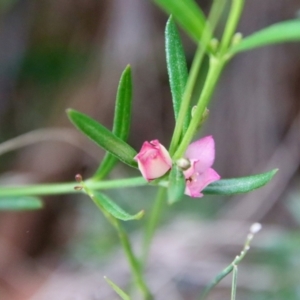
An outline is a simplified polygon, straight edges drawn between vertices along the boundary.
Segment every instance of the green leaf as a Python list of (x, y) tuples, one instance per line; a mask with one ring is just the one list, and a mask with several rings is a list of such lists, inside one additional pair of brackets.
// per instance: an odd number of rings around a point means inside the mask
[(229, 195), (230, 195), (250, 192), (263, 186), (267, 184), (273, 177), (277, 173), (278, 169), (273, 170), (265, 173), (245, 177), (226, 179), (219, 180), (212, 183), (206, 187), (203, 191), (204, 194)]
[(134, 215), (132, 215), (126, 212), (114, 202), (104, 194), (97, 192), (94, 193), (94, 197), (93, 199), (96, 203), (98, 205), (103, 209), (114, 217), (121, 220), (125, 221), (134, 220), (138, 220), (142, 218), (144, 214), (143, 210)]
[(289, 42), (293, 42), (300, 41), (300, 20), (291, 20), (272, 25), (266, 28), (254, 33), (251, 35), (245, 38), (237, 45), (232, 47), (229, 54), (235, 54), (239, 52), (245, 51), (256, 48), (268, 45)]
[(128, 296), (119, 286), (118, 286), (108, 278), (105, 275), (104, 278), (106, 281), (120, 297), (124, 300), (130, 300), (129, 294)]
[(35, 210), (40, 209), (44, 206), (42, 202), (39, 198), (30, 196), (23, 196), (25, 197), (19, 196), (12, 196), (10, 197), (0, 197), (0, 210), (11, 211), (18, 211)]
[(159, 6), (169, 14), (173, 15), (174, 18), (191, 37), (193, 39), (198, 43), (201, 39), (203, 31), (206, 25), (206, 21), (205, 16), (200, 8), (194, 0), (154, 0)]
[(175, 119), (177, 120), (178, 115), (186, 84), (188, 76), (188, 71), (183, 46), (178, 32), (175, 24), (171, 15), (166, 25), (165, 35), (166, 53), (167, 66), (172, 96)]
[(169, 177), (168, 196), (168, 204), (172, 204), (181, 200), (184, 194), (185, 188), (185, 178), (183, 173), (181, 169), (176, 165), (174, 165), (171, 170)]
[(88, 116), (75, 110), (69, 109), (67, 111), (69, 118), (74, 125), (83, 133), (98, 145), (105, 150), (109, 152), (123, 162), (127, 164), (132, 167), (136, 168), (138, 163), (132, 158), (137, 154), (135, 150), (125, 142), (119, 138), (106, 128), (102, 125)]
[(117, 92), (116, 101), (114, 120), (113, 129), (113, 133), (123, 140), (127, 140), (129, 134), (131, 119), (131, 115), (132, 93), (132, 84), (131, 67), (128, 65), (123, 72), (121, 76)]
[[(131, 67), (128, 65), (123, 72), (121, 76), (117, 92), (115, 108), (114, 121), (113, 127), (112, 131), (114, 135), (123, 140), (126, 141), (129, 135), (131, 119), (132, 93), (132, 84)], [(104, 178), (113, 168), (117, 161), (116, 157), (110, 154), (111, 153), (106, 153), (98, 169), (93, 177), (98, 180)]]

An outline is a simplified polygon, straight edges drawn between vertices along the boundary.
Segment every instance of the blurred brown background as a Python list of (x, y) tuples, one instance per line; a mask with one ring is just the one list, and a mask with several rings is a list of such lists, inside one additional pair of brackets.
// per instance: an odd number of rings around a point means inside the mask
[[(3, 154), (0, 159), (1, 184), (72, 181), (78, 171), (86, 178), (93, 173), (104, 153), (74, 129), (66, 118), (65, 109), (72, 107), (88, 114), (110, 128), (112, 122), (115, 94), (120, 74), (127, 64), (132, 65), (134, 85), (134, 101), (132, 127), (129, 142), (135, 149), (139, 149), (143, 141), (158, 138), (165, 146), (169, 143), (174, 124), (164, 51), (164, 28), (167, 16), (150, 1), (130, 0), (37, 0), (2, 0), (0, 6), (0, 142), (29, 132), (22, 147), (16, 151)], [(281, 170), (269, 185), (248, 195), (230, 198), (208, 197), (199, 200), (187, 199), (167, 211), (153, 246), (147, 277), (157, 299), (195, 299), (205, 284), (210, 280), (238, 254), (250, 224), (257, 221), (263, 223), (264, 229), (254, 242), (253, 250), (241, 265), (238, 286), (241, 299), (300, 299), (299, 281), (300, 213), (299, 165), (300, 161), (300, 44), (271, 46), (238, 55), (230, 63), (223, 74), (210, 109), (210, 117), (201, 135), (213, 134), (216, 142), (216, 159), (215, 168), (224, 178), (243, 176), (276, 168)], [(128, 279), (128, 266), (120, 254), (116, 235), (85, 197), (73, 196), (45, 197), (45, 209), (35, 212), (1, 212), (0, 217), (0, 299), (35, 299), (117, 299), (104, 282), (103, 274), (124, 286)], [(300, 4), (295, 0), (247, 0), (239, 29), (245, 36), (270, 24), (297, 17)], [(111, 192), (112, 197), (130, 210), (150, 207), (155, 188), (143, 188)], [(230, 282), (225, 280), (210, 299), (229, 299)], [(139, 175), (120, 165), (112, 174), (111, 179)], [(136, 244), (140, 240), (141, 224), (125, 224)], [(188, 64), (192, 61), (195, 45), (183, 34)], [(210, 4), (209, 0), (198, 2), (206, 12)]]

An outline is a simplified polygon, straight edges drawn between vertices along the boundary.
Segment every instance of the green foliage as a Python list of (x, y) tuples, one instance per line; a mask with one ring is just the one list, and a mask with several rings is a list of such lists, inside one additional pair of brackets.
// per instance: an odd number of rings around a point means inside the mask
[(93, 119), (86, 115), (77, 111), (68, 108), (67, 113), (69, 118), (74, 125), (83, 133), (94, 142), (105, 150), (109, 152), (121, 161), (127, 164), (132, 167), (136, 168), (138, 163), (132, 158), (137, 154), (135, 150), (121, 139), (114, 134), (102, 125)]
[(10, 197), (1, 197), (0, 200), (0, 211), (17, 211), (34, 210), (41, 209), (43, 206), (41, 199), (31, 196), (23, 196), (25, 197), (19, 196), (12, 196)]
[(181, 169), (176, 165), (174, 165), (171, 170), (169, 178), (168, 195), (168, 204), (172, 204), (181, 200), (184, 194), (185, 188), (185, 178), (183, 173)]
[(129, 133), (131, 121), (131, 115), (132, 93), (132, 84), (131, 67), (128, 65), (123, 72), (121, 76), (117, 92), (116, 102), (115, 107), (115, 111), (113, 129), (113, 133), (123, 140), (127, 140)]
[[(129, 135), (131, 120), (132, 94), (132, 86), (131, 67), (127, 66), (123, 72), (121, 76), (118, 88), (116, 99), (114, 119), (114, 122), (112, 131), (114, 135), (123, 140), (126, 141)], [(103, 159), (99, 167), (94, 176), (94, 178), (99, 180), (103, 178), (112, 170), (115, 165), (117, 161), (115, 156), (108, 152)]]
[(300, 20), (291, 20), (272, 25), (257, 32), (256, 32), (249, 36), (245, 38), (238, 44), (231, 49), (230, 53), (233, 54), (268, 45), (281, 43), (288, 42), (293, 42), (300, 41)]
[[(166, 25), (165, 34), (166, 55), (167, 67), (172, 97), (175, 119), (177, 120), (183, 96), (188, 77), (188, 72), (186, 60), (184, 51), (183, 47), (178, 31), (171, 15)], [(187, 127), (190, 119), (190, 114), (188, 114), (185, 122)]]
[(189, 34), (197, 43), (201, 40), (203, 32), (206, 26), (206, 21), (205, 16), (200, 8), (194, 0), (154, 0), (159, 6), (169, 14), (171, 14), (182, 27), (188, 35)]
[(271, 180), (278, 170), (279, 169), (274, 169), (274, 170), (264, 173), (245, 177), (237, 178), (225, 179), (217, 181), (212, 183), (203, 190), (204, 195), (205, 194), (228, 195), (230, 195), (250, 192), (263, 186), (267, 184)]
[(107, 196), (101, 193), (97, 192), (94, 195), (93, 199), (96, 203), (98, 205), (107, 212), (117, 219), (124, 221), (134, 220), (138, 220), (142, 218), (144, 214), (143, 210), (134, 215), (132, 215), (126, 212), (114, 202)]

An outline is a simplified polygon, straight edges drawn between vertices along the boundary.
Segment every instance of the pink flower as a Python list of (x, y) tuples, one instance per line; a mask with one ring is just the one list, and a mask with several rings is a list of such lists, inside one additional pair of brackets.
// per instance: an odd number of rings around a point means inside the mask
[(150, 181), (163, 175), (172, 167), (172, 161), (170, 156), (168, 152), (164, 146), (160, 144), (158, 140), (154, 140), (149, 142), (144, 142), (140, 151), (134, 158), (138, 162), (138, 166), (144, 178), (148, 181)]
[(212, 136), (207, 136), (189, 145), (186, 152), (184, 157), (188, 159), (191, 165), (184, 173), (186, 180), (186, 185), (185, 194), (186, 194), (192, 197), (202, 197), (203, 195), (201, 192), (205, 187), (211, 183), (220, 179), (219, 174), (213, 169), (211, 167), (214, 161), (215, 155), (215, 147), (214, 140)]

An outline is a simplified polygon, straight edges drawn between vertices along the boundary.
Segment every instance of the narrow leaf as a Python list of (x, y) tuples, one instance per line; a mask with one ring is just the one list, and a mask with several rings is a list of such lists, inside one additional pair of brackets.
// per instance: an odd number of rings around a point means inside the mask
[(185, 179), (184, 175), (182, 171), (178, 166), (174, 165), (171, 170), (169, 177), (168, 196), (168, 204), (172, 204), (181, 200), (184, 194), (185, 188)]
[(212, 183), (203, 190), (204, 194), (228, 195), (246, 193), (259, 188), (267, 184), (273, 177), (277, 173), (278, 169), (274, 169), (274, 170), (264, 173), (250, 176), (246, 177), (227, 179), (223, 179)]
[[(126, 141), (129, 135), (131, 119), (132, 93), (132, 86), (131, 67), (128, 65), (123, 72), (121, 76), (117, 92), (115, 108), (114, 121), (112, 132), (119, 138)], [(95, 179), (101, 179), (105, 177), (113, 168), (117, 161), (116, 157), (112, 155), (108, 152), (104, 157), (99, 167), (94, 176)]]
[(130, 300), (129, 294), (128, 296), (119, 286), (118, 286), (108, 278), (105, 275), (104, 278), (106, 281), (120, 297), (124, 300)]
[(268, 45), (289, 42), (295, 42), (300, 41), (300, 20), (291, 20), (272, 25), (266, 28), (254, 33), (251, 35), (243, 39), (240, 43), (235, 46), (233, 46), (230, 52), (231, 54), (235, 54), (239, 52), (245, 51), (256, 48)]
[(121, 76), (119, 84), (116, 98), (116, 102), (114, 120), (113, 129), (113, 133), (123, 140), (127, 140), (129, 133), (130, 126), (131, 120), (131, 114), (132, 92), (132, 86), (131, 67), (128, 65), (123, 72)]
[(133, 148), (123, 141), (102, 125), (88, 116), (75, 110), (69, 109), (67, 111), (69, 118), (74, 125), (83, 133), (98, 145), (105, 150), (109, 152), (123, 162), (127, 164), (132, 167), (137, 167), (137, 163), (133, 158), (137, 153)]
[(23, 196), (25, 197), (19, 196), (12, 196), (10, 197), (1, 197), (0, 200), (0, 210), (11, 211), (18, 211), (35, 210), (40, 209), (44, 206), (42, 202), (39, 198), (30, 196)]
[(193, 39), (198, 43), (201, 39), (203, 31), (206, 25), (206, 21), (205, 16), (200, 8), (194, 0), (154, 0), (159, 6), (169, 14), (173, 15), (174, 18), (191, 37)]
[(178, 116), (182, 99), (184, 92), (188, 76), (188, 71), (183, 46), (178, 32), (175, 24), (171, 15), (166, 25), (165, 35), (166, 53), (167, 66), (172, 96), (174, 112), (176, 121)]
[(104, 194), (97, 192), (98, 193), (94, 193), (94, 201), (99, 205), (107, 212), (116, 218), (125, 221), (134, 220), (138, 220), (142, 218), (144, 214), (143, 210), (134, 215), (132, 215), (126, 212), (114, 202)]

